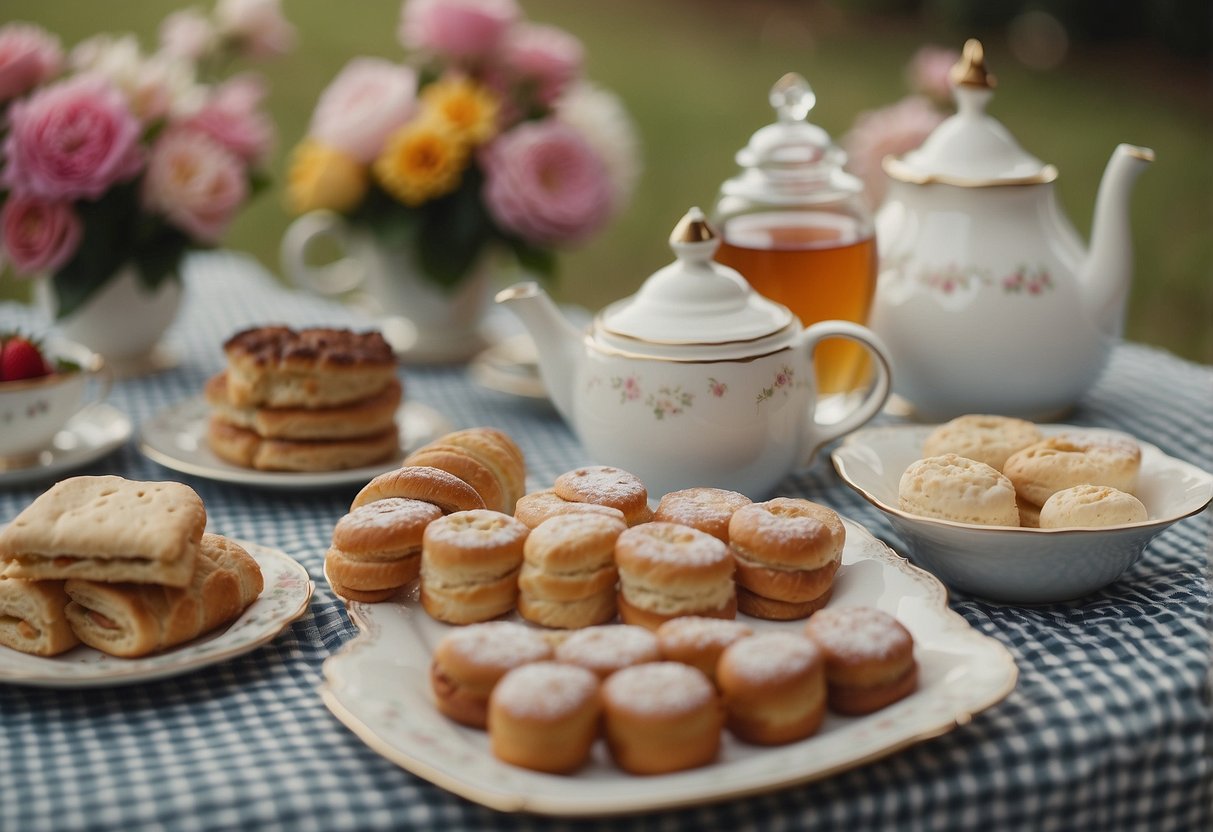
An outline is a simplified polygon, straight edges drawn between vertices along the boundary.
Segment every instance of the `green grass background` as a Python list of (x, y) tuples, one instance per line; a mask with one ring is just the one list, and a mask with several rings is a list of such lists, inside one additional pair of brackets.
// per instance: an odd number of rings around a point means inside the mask
[[(1059, 197), (1080, 233), (1088, 233), (1096, 188), (1111, 151), (1121, 141), (1155, 148), (1158, 161), (1140, 178), (1132, 208), (1136, 263), (1126, 336), (1213, 364), (1213, 96), (1208, 65), (1174, 58), (1153, 44), (1073, 45), (1065, 63), (1048, 73), (1026, 69), (1011, 58), (1003, 32), (953, 32), (928, 19), (849, 17), (823, 3), (770, 0), (613, 0), (609, 2), (520, 0), (529, 17), (568, 28), (586, 43), (589, 77), (621, 94), (637, 124), (644, 147), (645, 171), (630, 209), (590, 245), (561, 257), (560, 297), (596, 307), (634, 290), (646, 276), (670, 258), (664, 241), (672, 225), (692, 203), (710, 207), (720, 182), (734, 172), (733, 154), (755, 129), (771, 120), (766, 90), (784, 71), (799, 70), (819, 93), (814, 119), (839, 138), (860, 111), (890, 104), (906, 93), (902, 67), (920, 44), (932, 42), (958, 47), (969, 34), (981, 35), (1000, 85), (992, 109), (1028, 150), (1060, 168)], [(273, 163), (274, 180), (281, 183), (285, 154), (303, 132), (319, 92), (350, 57), (363, 54), (397, 57), (403, 54), (395, 39), (398, 0), (285, 0), (286, 13), (299, 29), (299, 48), (291, 55), (263, 68), (272, 85), (271, 107), (281, 135)], [(4, 0), (3, 18), (33, 20), (60, 34), (68, 46), (98, 31), (133, 31), (150, 47), (160, 18), (182, 3), (165, 0), (125, 0), (119, 4), (76, 0)], [(278, 244), (288, 220), (273, 188), (243, 212), (226, 241), (231, 248), (250, 251), (276, 273)], [(24, 287), (0, 277), (0, 296), (20, 294)]]

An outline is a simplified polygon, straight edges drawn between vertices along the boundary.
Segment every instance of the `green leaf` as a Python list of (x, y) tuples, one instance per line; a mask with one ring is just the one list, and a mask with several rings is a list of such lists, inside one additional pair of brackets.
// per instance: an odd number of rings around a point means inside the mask
[(481, 198), (481, 187), (483, 178), (478, 169), (471, 167), (466, 172), (458, 189), (450, 194), (427, 204), (423, 212), (417, 240), (418, 263), (425, 275), (441, 286), (453, 288), (467, 275), (494, 234), (494, 227)]
[(547, 283), (554, 282), (557, 269), (557, 258), (554, 250), (547, 248), (542, 248), (517, 238), (508, 238), (507, 243), (519, 266), (529, 275), (534, 276)]

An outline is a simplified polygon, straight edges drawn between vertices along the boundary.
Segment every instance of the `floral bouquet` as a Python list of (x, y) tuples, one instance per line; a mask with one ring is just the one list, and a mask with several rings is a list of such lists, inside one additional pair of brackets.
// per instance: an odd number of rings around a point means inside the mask
[(271, 56), (290, 48), (295, 31), (282, 17), (278, 0), (220, 0), (211, 16), (190, 8), (170, 15), (162, 24), (158, 51), (145, 55), (133, 36), (100, 35), (80, 43), (65, 56), (58, 39), (35, 25), (11, 22), (0, 29), (0, 256), (19, 275), (51, 275), (60, 319), (71, 314), (125, 265), (133, 264), (141, 284), (150, 289), (177, 276), (179, 262), (187, 249), (216, 245), (239, 208), (263, 182), (261, 167), (273, 141), (273, 125), (259, 108), (266, 92), (258, 76), (240, 74), (219, 82), (220, 69), (235, 58)]
[(630, 121), (616, 96), (583, 80), (583, 47), (578, 39), (559, 28), (525, 21), (514, 0), (405, 0), (398, 35), (409, 56), (405, 63), (361, 56), (350, 61), (319, 98), (306, 138), (295, 148), (288, 168), (287, 203), (294, 214), (327, 208), (370, 230), (381, 243), (406, 250), (423, 276), (443, 287), (457, 286), (491, 245), (511, 249), (521, 266), (543, 277), (554, 270), (554, 249), (583, 241), (599, 230), (627, 203), (638, 172), (637, 140)]

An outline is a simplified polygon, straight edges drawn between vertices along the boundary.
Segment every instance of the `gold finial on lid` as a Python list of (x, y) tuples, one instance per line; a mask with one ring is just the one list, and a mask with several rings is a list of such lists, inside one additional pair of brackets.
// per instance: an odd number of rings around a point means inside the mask
[(671, 233), (669, 240), (671, 244), (688, 243), (699, 243), (717, 239), (718, 235), (699, 207), (692, 207), (680, 220)]
[(994, 75), (988, 72), (985, 63), (983, 46), (978, 39), (970, 39), (965, 42), (961, 59), (950, 69), (949, 77), (956, 86), (963, 86), (993, 89), (996, 85), (996, 79)]

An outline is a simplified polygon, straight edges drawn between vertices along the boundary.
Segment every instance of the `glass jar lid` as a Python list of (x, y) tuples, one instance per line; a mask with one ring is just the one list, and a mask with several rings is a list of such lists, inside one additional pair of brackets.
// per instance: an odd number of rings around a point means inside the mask
[(798, 73), (787, 73), (770, 89), (769, 100), (776, 113), (776, 121), (759, 129), (734, 157), (742, 171), (722, 185), (722, 194), (777, 204), (787, 204), (831, 200), (857, 193), (863, 188), (859, 180), (841, 169), (847, 157), (823, 128), (808, 121), (808, 117), (816, 102), (816, 95), (806, 80)]
[(718, 234), (698, 207), (690, 209), (671, 233), (670, 245), (677, 259), (650, 276), (636, 294), (608, 306), (599, 316), (596, 327), (599, 334), (650, 345), (703, 346), (752, 342), (782, 332), (796, 319), (788, 309), (756, 293), (738, 272), (712, 260), (720, 241)]
[(1052, 181), (1057, 176), (1057, 170), (1023, 149), (1003, 124), (985, 112), (996, 85), (996, 78), (986, 69), (983, 47), (977, 39), (966, 41), (961, 60), (952, 69), (949, 78), (958, 112), (947, 119), (932, 132), (919, 148), (900, 157), (885, 157), (883, 168), (892, 178), (917, 184), (941, 183), (965, 187), (1032, 184)]

